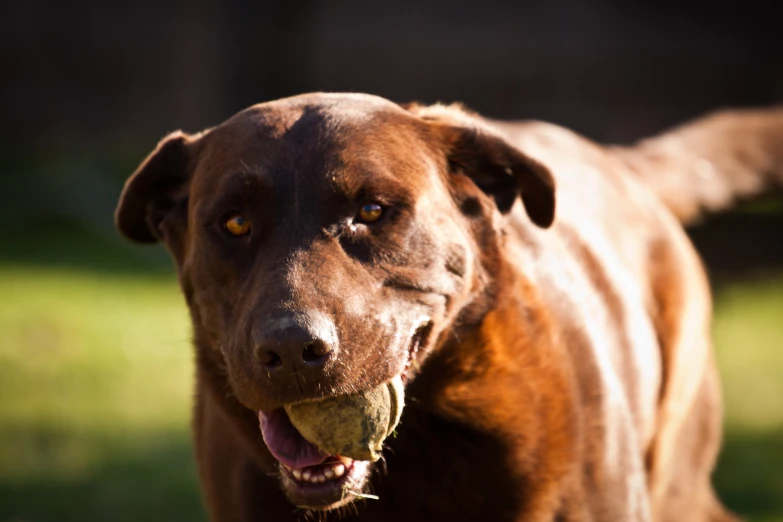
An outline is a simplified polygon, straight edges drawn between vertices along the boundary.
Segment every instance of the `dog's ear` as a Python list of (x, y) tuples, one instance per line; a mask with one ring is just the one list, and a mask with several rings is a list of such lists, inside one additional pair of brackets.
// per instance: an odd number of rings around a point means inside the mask
[(154, 150), (127, 181), (120, 197), (115, 213), (115, 223), (122, 235), (133, 241), (143, 243), (153, 243), (164, 239), (163, 223), (174, 212), (185, 214), (184, 205), (187, 201), (187, 188), (191, 176), (190, 165), (190, 145), (194, 138), (180, 131), (176, 131), (162, 139)]
[(501, 213), (509, 212), (517, 197), (521, 196), (524, 207), (532, 222), (543, 228), (549, 227), (555, 218), (555, 183), (550, 171), (543, 165), (523, 153), (511, 144), (497, 131), (492, 128), (480, 117), (471, 113), (456, 105), (445, 106), (441, 105), (425, 106), (409, 104), (405, 108), (429, 123), (435, 130), (445, 148), (450, 170), (466, 175), (484, 192), (493, 198)]

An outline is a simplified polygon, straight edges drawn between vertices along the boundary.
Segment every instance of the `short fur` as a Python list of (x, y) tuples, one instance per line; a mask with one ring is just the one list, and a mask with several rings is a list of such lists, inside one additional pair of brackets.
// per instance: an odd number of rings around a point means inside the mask
[[(404, 106), (367, 95), (310, 94), (253, 106), (201, 135), (173, 134), (163, 140), (127, 183), (115, 215), (120, 232), (136, 242), (163, 241), (174, 258), (193, 322), (197, 365), (194, 446), (206, 506), (213, 521), (297, 520), (310, 516), (293, 505), (307, 503), (284, 476), (260, 436), (257, 414), (292, 402), (367, 389), (403, 372), (408, 382), (402, 421), (365, 486), (380, 499), (328, 503), (314, 518), (372, 521), (733, 521), (716, 499), (710, 481), (721, 434), (721, 399), (710, 339), (710, 294), (702, 267), (677, 218), (692, 219), (700, 208), (712, 209), (781, 181), (783, 169), (783, 111), (727, 112), (630, 148), (600, 146), (562, 128), (540, 122), (490, 122), (457, 106)], [(256, 355), (275, 335), (280, 316), (320, 339), (330, 338), (331, 357), (323, 367), (310, 368), (295, 361), (281, 371), (269, 371)], [(239, 212), (253, 225), (248, 237), (228, 237), (220, 223)], [(356, 221), (357, 210), (366, 201), (381, 203), (385, 212), (376, 224)]]

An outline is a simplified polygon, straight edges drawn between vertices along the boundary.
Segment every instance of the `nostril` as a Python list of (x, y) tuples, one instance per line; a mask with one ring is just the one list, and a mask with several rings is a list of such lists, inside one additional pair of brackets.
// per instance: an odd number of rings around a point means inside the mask
[(280, 356), (275, 352), (267, 350), (259, 350), (257, 354), (259, 362), (268, 369), (273, 369), (278, 367), (282, 365), (282, 360)]
[(332, 350), (328, 344), (322, 341), (313, 341), (305, 344), (305, 347), (302, 353), (302, 358), (305, 363), (313, 365), (323, 365), (328, 359)]

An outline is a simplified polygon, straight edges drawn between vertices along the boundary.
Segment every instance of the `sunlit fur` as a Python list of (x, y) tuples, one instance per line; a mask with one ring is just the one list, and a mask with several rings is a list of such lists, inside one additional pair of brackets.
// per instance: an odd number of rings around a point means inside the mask
[[(164, 139), (127, 183), (115, 216), (121, 233), (138, 242), (163, 241), (174, 259), (193, 322), (197, 369), (193, 426), (195, 452), (205, 503), (213, 521), (265, 520), (470, 521), (732, 521), (716, 498), (709, 480), (721, 437), (721, 398), (709, 339), (710, 299), (705, 273), (679, 222), (730, 204), (735, 195), (749, 196), (783, 180), (783, 111), (732, 112), (702, 120), (632, 147), (603, 147), (557, 126), (536, 122), (494, 123), (457, 106), (402, 106), (368, 95), (310, 94), (254, 106), (198, 136), (177, 132)], [(276, 463), (260, 436), (257, 414), (289, 403), (366, 389), (405, 371), (407, 387), (402, 421), (364, 487), (380, 499), (338, 503), (330, 496), (319, 500), (338, 509), (298, 510), (293, 504), (313, 501), (289, 483), (282, 492)], [(317, 370), (296, 365), (274, 375), (254, 358), (253, 347), (283, 324), (297, 324), (330, 343), (335, 355)], [(239, 240), (219, 232), (221, 218), (238, 211), (253, 223), (252, 234)], [(376, 223), (354, 219), (365, 202), (376, 201), (385, 209)], [(411, 348), (417, 332), (427, 332), (415, 354)]]

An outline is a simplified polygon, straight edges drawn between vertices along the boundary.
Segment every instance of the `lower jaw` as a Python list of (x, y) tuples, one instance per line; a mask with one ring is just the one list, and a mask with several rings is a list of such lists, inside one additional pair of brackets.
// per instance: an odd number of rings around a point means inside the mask
[(315, 484), (296, 480), (290, 470), (284, 466), (280, 466), (282, 485), (290, 501), (298, 507), (315, 510), (327, 510), (334, 509), (351, 502), (357, 498), (364, 496), (361, 492), (367, 478), (369, 470), (369, 462), (354, 461), (351, 467), (347, 469), (342, 477)]

